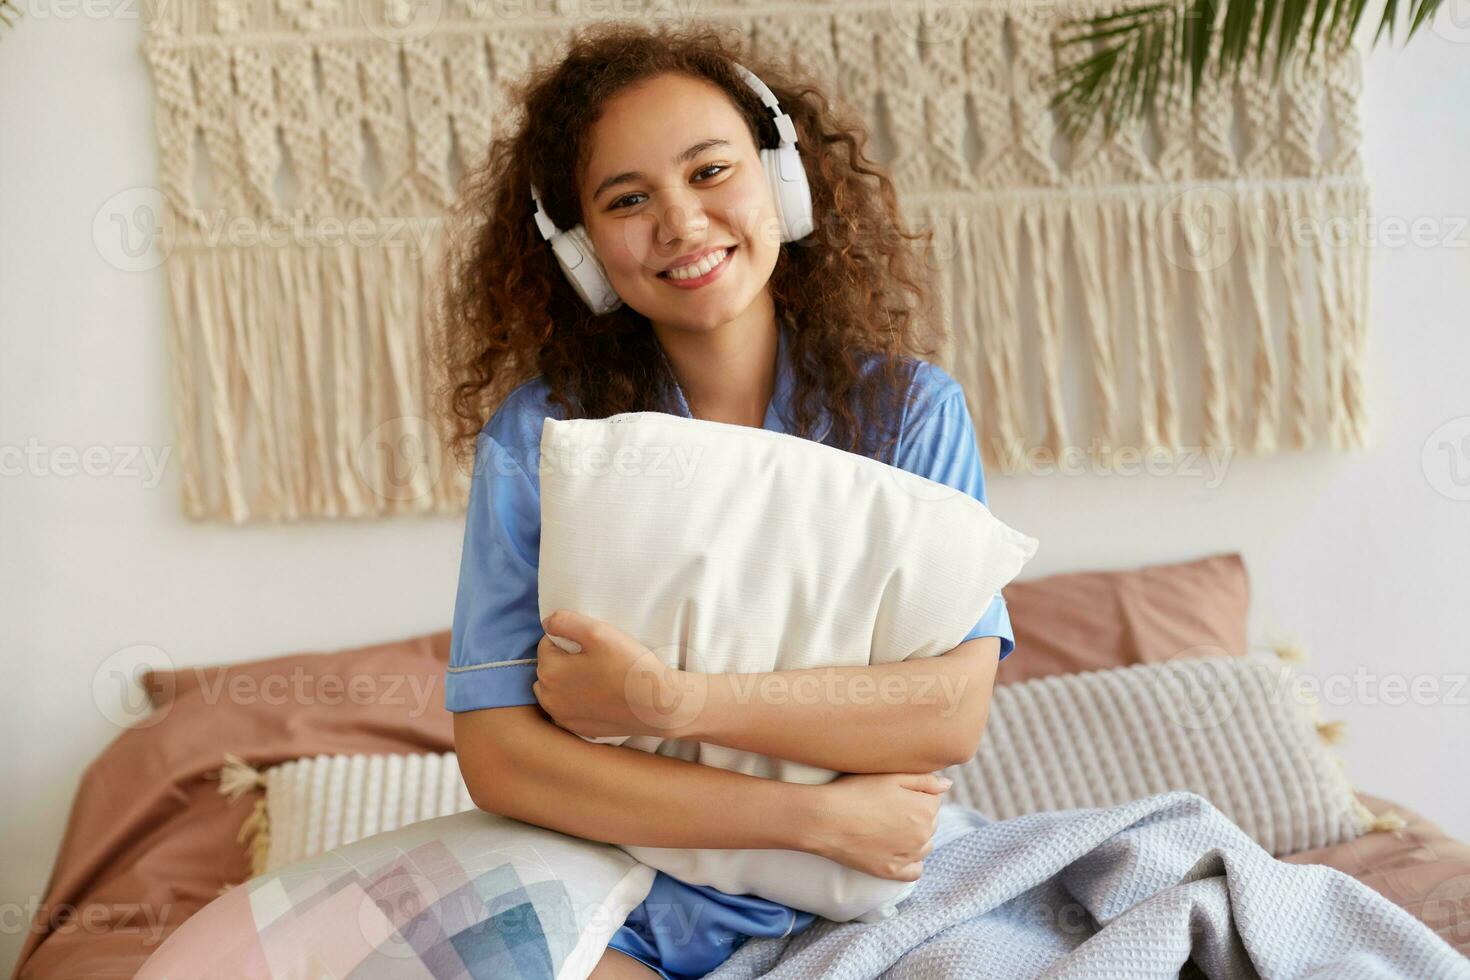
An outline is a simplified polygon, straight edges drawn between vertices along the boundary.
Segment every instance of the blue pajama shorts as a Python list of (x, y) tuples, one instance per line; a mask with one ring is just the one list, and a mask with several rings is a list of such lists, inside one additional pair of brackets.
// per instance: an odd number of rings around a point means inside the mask
[(657, 871), (649, 894), (631, 913), (609, 942), (609, 948), (623, 952), (655, 970), (665, 980), (697, 980), (718, 967), (750, 936), (779, 937), (797, 934), (809, 927), (816, 918), (813, 914), (747, 894), (733, 895), (708, 886), (691, 885)]

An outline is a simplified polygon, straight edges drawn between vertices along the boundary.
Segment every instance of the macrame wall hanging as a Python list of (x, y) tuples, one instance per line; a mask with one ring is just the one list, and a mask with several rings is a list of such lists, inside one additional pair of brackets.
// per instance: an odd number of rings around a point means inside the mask
[[(966, 388), (987, 466), (1009, 473), (1065, 451), (1272, 451), (1322, 445), (1343, 449), (1367, 444), (1363, 365), (1366, 312), (1366, 190), (1359, 159), (1359, 52), (1292, 64), (1277, 85), (1251, 76), (1209, 87), (1192, 109), (1176, 99), (1112, 140), (1059, 141), (1043, 78), (1058, 66), (1060, 24), (1102, 5), (904, 0), (758, 3), (707, 0), (692, 9), (701, 20), (739, 27), (757, 52), (808, 67), (867, 118), (911, 225), (931, 228), (950, 340), (939, 360)], [(424, 343), (444, 214), (458, 173), (476, 165), (508, 112), (504, 85), (556, 55), (587, 9), (649, 22), (684, 11), (669, 0), (599, 4), (473, 0), (218, 0), (148, 5), (146, 53), (155, 78), (177, 435), (187, 515), (233, 521), (463, 512), (468, 478), (444, 458), (427, 417)]]

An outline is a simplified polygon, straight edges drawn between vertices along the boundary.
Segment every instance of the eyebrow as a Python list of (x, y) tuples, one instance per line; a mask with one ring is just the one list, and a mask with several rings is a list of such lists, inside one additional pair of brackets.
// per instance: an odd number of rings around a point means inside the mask
[[(726, 139), (712, 138), (703, 140), (692, 145), (679, 154), (672, 162), (677, 164), (690, 161), (708, 149), (718, 146), (727, 146), (731, 145)], [(602, 181), (598, 186), (593, 195), (594, 200), (600, 198), (605, 191), (618, 184), (632, 182), (645, 177), (643, 173), (636, 171), (628, 171), (610, 177)]]

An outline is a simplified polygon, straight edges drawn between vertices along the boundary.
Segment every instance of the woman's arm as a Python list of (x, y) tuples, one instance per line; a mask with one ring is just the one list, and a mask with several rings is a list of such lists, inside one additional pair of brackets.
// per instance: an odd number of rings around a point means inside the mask
[[(985, 725), (1001, 647), (998, 635), (976, 636), (943, 655), (889, 664), (737, 674), (703, 674), (669, 666), (630, 636), (608, 623), (560, 608), (545, 619), (546, 634), (538, 644), (534, 694), (552, 722), (578, 736), (642, 735), (703, 741), (849, 773), (932, 772), (973, 757)], [(570, 643), (574, 653), (563, 650), (551, 637)]]
[(534, 704), (459, 712), (454, 715), (455, 744), (461, 771), (477, 808), (583, 838), (617, 844), (701, 848), (780, 848), (818, 852), (824, 801), (820, 787), (763, 779), (620, 746), (590, 742), (557, 726)]
[(703, 705), (677, 736), (847, 772), (934, 771), (966, 761), (975, 755), (987, 718), (1000, 649), (1000, 637), (985, 636), (969, 639), (944, 655), (895, 663), (854, 667), (804, 669), (752, 674), (686, 674), (694, 701)]

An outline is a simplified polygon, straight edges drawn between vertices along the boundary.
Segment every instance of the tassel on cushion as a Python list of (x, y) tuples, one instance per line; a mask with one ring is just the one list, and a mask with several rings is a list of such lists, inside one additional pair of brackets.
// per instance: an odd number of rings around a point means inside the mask
[(217, 777), (220, 783), (219, 792), (227, 797), (233, 804), (245, 793), (255, 789), (265, 789), (266, 782), (260, 772), (240, 757), (232, 753), (225, 753), (225, 765), (218, 772)]
[(1365, 805), (1361, 801), (1357, 801), (1356, 806), (1357, 813), (1363, 824), (1365, 832), (1395, 832), (1401, 830), (1407, 826), (1407, 820), (1393, 810), (1387, 810), (1381, 815), (1376, 815)]
[(1384, 814), (1373, 819), (1369, 826), (1369, 831), (1395, 831), (1400, 830), (1407, 826), (1407, 821), (1400, 815), (1392, 811), (1386, 811)]
[(1284, 662), (1297, 665), (1304, 665), (1309, 661), (1309, 657), (1303, 646), (1296, 640), (1284, 640), (1275, 644), (1273, 648), (1276, 655)]
[[(270, 842), (270, 829), (266, 798), (262, 795), (255, 802), (250, 813), (242, 823), (236, 839), (244, 844), (250, 857), (252, 876), (265, 872)], [(219, 792), (233, 803), (249, 792), (267, 787), (265, 777), (254, 767), (234, 753), (225, 753), (225, 763), (216, 775), (220, 783)], [(221, 893), (232, 886), (226, 885), (221, 889)]]

